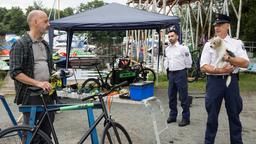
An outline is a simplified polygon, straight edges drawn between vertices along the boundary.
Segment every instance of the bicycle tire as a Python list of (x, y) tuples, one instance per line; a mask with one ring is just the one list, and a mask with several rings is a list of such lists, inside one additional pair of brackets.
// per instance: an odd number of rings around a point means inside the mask
[(92, 78), (88, 78), (90, 79), (85, 80), (82, 85), (80, 89), (79, 88), (79, 92), (80, 94), (85, 93), (91, 93), (89, 94), (98, 93), (101, 89), (101, 85), (98, 79)]
[(155, 82), (156, 80), (156, 74), (155, 73), (152, 69), (148, 68), (143, 68), (143, 69), (138, 72), (140, 73), (138, 73), (136, 78), (135, 81), (137, 82), (142, 80), (143, 81), (151, 81)]
[[(105, 126), (105, 127), (103, 131), (103, 135), (102, 137), (101, 144), (111, 144), (115, 143), (124, 144), (132, 144), (132, 141), (128, 133), (122, 125), (116, 122), (111, 122), (109, 123)], [(119, 143), (118, 141), (118, 135), (120, 139)], [(115, 130), (116, 129), (117, 134), (116, 136)]]
[[(33, 133), (34, 129), (30, 127), (24, 126), (14, 126), (16, 127), (11, 127), (1, 131), (0, 134), (0, 143), (3, 144), (18, 144), (22, 143), (22, 139), (19, 137), (18, 133), (22, 134), (30, 132)], [(41, 138), (40, 139), (40, 143), (42, 143), (42, 142), (46, 144), (53, 144), (53, 143), (50, 138), (47, 134), (40, 130), (38, 130), (37, 133), (37, 137)], [(33, 141), (29, 143), (34, 143)], [(24, 143), (24, 140), (23, 141)]]
[(190, 68), (192, 69), (188, 69), (187, 72), (187, 81), (190, 83), (194, 82), (198, 80), (199, 75), (196, 69), (194, 68)]

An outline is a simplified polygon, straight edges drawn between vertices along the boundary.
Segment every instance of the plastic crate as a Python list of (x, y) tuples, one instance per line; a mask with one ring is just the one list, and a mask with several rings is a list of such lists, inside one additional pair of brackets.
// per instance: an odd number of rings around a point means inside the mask
[(130, 98), (133, 100), (140, 101), (149, 97), (152, 97), (154, 94), (154, 83), (151, 81), (146, 81), (142, 82), (134, 83), (130, 84)]

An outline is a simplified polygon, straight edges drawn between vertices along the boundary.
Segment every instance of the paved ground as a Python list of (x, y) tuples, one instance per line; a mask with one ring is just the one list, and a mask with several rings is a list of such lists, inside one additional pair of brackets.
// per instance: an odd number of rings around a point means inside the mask
[[(141, 104), (130, 102), (126, 103), (114, 102), (112, 109), (112, 114), (116, 121), (122, 124), (128, 131), (132, 139), (135, 144), (156, 144), (153, 127), (152, 118), (149, 111)], [(204, 108), (204, 98), (195, 98), (191, 108), (191, 125), (182, 128), (178, 127), (178, 123), (169, 124), (168, 127), (160, 136), (161, 143), (168, 143), (172, 140), (174, 144), (203, 144), (204, 135), (206, 119), (206, 112)], [(55, 125), (61, 143), (69, 144), (76, 143), (88, 126), (87, 121), (86, 112), (82, 111), (70, 111), (57, 114), (56, 116)], [(248, 93), (243, 94), (244, 106), (241, 116), (241, 120), (243, 125), (243, 134), (244, 144), (256, 144), (256, 109), (255, 105), (256, 101), (256, 94)], [(216, 144), (229, 144), (229, 128), (225, 108), (223, 104), (220, 114), (219, 121), (219, 128), (216, 139)], [(168, 110), (167, 104), (168, 100), (166, 95), (167, 91), (166, 89), (158, 89), (155, 93), (162, 103), (165, 111), (162, 115), (154, 103), (153, 104), (156, 113), (158, 128), (164, 128), (166, 125), (166, 121)], [(4, 112), (3, 105), (0, 103), (0, 127), (5, 128), (11, 125), (6, 113)], [(8, 96), (6, 98), (15, 116), (18, 117), (19, 113), (18, 114), (16, 105), (12, 102), (14, 97)], [(70, 103), (79, 101), (67, 99), (63, 99), (63, 101)], [(102, 126), (97, 129), (99, 137), (101, 136), (102, 130)], [(99, 114), (99, 110), (95, 110), (95, 117)], [(182, 118), (179, 114), (178, 121)], [(90, 143), (89, 139), (86, 143)], [(193, 96), (197, 96), (195, 93)]]

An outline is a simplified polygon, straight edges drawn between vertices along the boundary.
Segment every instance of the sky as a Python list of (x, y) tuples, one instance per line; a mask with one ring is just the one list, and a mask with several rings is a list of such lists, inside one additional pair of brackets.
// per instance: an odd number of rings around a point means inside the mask
[[(10, 8), (15, 6), (19, 6), (20, 8), (24, 9), (31, 5), (33, 5), (34, 1), (38, 1), (36, 0), (0, 0), (0, 7), (5, 7), (9, 9)], [(81, 3), (86, 3), (94, 0), (56, 0), (56, 3), (55, 8), (59, 8), (57, 6), (57, 2), (60, 1), (60, 9), (63, 9), (67, 7), (77, 8), (80, 4)], [(51, 8), (53, 7), (54, 0), (41, 0), (44, 7)], [(103, 0), (104, 2), (109, 3), (115, 2), (118, 3), (125, 5), (127, 1), (128, 0)]]

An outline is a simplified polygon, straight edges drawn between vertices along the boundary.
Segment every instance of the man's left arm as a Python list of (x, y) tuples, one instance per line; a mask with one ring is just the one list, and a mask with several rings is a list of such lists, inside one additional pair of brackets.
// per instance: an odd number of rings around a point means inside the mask
[(243, 68), (247, 68), (249, 64), (249, 59), (245, 49), (242, 44), (238, 43), (237, 42), (238, 48), (237, 46), (237, 51), (235, 55), (235, 57), (232, 57), (227, 54), (224, 55), (224, 60), (231, 63), (232, 65), (237, 66)]

